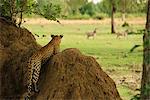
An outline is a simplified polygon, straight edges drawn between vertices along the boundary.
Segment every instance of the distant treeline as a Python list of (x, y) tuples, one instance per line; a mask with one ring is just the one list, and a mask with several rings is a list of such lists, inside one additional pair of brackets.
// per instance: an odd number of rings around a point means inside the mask
[[(17, 18), (22, 19), (25, 16), (30, 17), (28, 16), (39, 15), (47, 19), (52, 20), (58, 21), (57, 18), (72, 19), (87, 19), (91, 18), (98, 19), (102, 19), (106, 17), (110, 17), (111, 15), (111, 6), (112, 0), (102, 0), (99, 3), (95, 4), (92, 2), (87, 2), (90, 0), (1, 0), (0, 3), (0, 16), (1, 16), (13, 21), (15, 24)], [(121, 17), (123, 14), (127, 16), (130, 15), (142, 16), (142, 15), (146, 14), (146, 6), (147, 0), (114, 0), (115, 9), (114, 7), (116, 17)], [(18, 22), (19, 24), (23, 21), (21, 20)]]
[[(61, 17), (72, 19), (70, 18), (79, 19), (87, 19), (93, 17), (91, 18), (99, 19), (103, 19), (105, 17), (109, 17), (111, 14), (111, 0), (103, 0), (100, 2), (96, 4), (95, 4), (92, 2), (88, 2), (88, 0), (51, 0), (55, 3), (60, 5), (61, 9), (61, 13), (63, 16)], [(122, 14), (126, 14), (126, 16), (132, 16), (130, 15), (137, 16), (141, 16), (145, 14), (146, 14), (146, 6), (147, 0), (114, 0), (115, 10), (115, 16), (118, 17), (122, 16)]]

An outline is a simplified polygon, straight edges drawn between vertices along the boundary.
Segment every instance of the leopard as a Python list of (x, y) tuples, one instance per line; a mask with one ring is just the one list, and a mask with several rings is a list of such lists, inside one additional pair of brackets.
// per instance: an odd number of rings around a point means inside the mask
[(30, 100), (30, 99), (32, 92), (37, 93), (35, 92), (39, 92), (38, 86), (37, 83), (39, 79), (41, 68), (42, 65), (52, 56), (56, 54), (60, 51), (60, 46), (61, 40), (63, 36), (64, 35), (51, 35), (51, 39), (52, 38), (50, 42), (46, 45), (40, 49), (33, 53), (33, 54), (29, 59), (27, 63), (28, 73), (27, 86), (27, 90), (25, 98), (25, 100)]

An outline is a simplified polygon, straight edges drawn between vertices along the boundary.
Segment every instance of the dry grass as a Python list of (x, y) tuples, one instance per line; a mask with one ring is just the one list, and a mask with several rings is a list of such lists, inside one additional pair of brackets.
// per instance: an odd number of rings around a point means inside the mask
[[(103, 20), (91, 20), (93, 19), (87, 20), (61, 20), (59, 21), (63, 24), (109, 24), (111, 20), (109, 19), (111, 18), (107, 18)], [(50, 21), (43, 18), (25, 18), (26, 24), (38, 24), (42, 25), (47, 24), (58, 24), (58, 23), (54, 21)], [(143, 24), (141, 25), (145, 24), (146, 20), (146, 19), (142, 17), (139, 17), (135, 18), (128, 18), (126, 21), (130, 24), (138, 24), (140, 25)], [(122, 24), (123, 23), (121, 19), (122, 18), (115, 18), (115, 23), (118, 24)]]

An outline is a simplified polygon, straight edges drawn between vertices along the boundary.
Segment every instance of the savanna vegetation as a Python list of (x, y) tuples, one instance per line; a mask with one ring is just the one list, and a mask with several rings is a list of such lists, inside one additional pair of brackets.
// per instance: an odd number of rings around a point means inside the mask
[[(105, 21), (104, 21), (97, 23), (89, 24), (93, 22), (91, 21), (90, 23), (86, 22), (81, 23), (81, 21), (77, 22), (79, 23), (73, 21), (68, 24), (67, 25), (67, 21), (62, 21), (63, 25), (63, 26), (56, 23), (44, 23), (44, 19), (42, 19), (38, 22), (37, 19), (35, 24), (33, 20), (32, 20), (34, 24), (28, 23), (24, 24), (23, 26), (27, 28), (34, 34), (40, 35), (39, 36), (39, 37), (35, 36), (39, 44), (43, 45), (43, 46), (49, 42), (51, 33), (52, 34), (63, 34), (64, 36), (61, 46), (61, 50), (63, 50), (66, 48), (77, 48), (81, 50), (84, 54), (95, 57), (104, 70), (114, 79), (116, 83), (121, 96), (124, 100), (128, 100), (138, 93), (140, 92), (135, 90), (140, 88), (141, 73), (142, 61), (142, 46), (138, 48), (137, 48), (131, 53), (130, 54), (130, 49), (135, 45), (137, 44), (142, 45), (142, 34), (136, 34), (128, 35), (127, 37), (123, 37), (117, 38), (118, 37), (114, 34), (110, 34), (110, 24)], [(140, 19), (143, 23), (142, 25), (137, 23), (133, 24), (132, 26), (132, 30), (138, 33), (138, 31), (136, 31), (144, 28), (144, 21)], [(93, 31), (95, 27), (98, 27), (96, 35), (97, 36), (93, 39), (91, 36), (88, 40), (85, 33)], [(124, 28), (121, 27), (121, 23), (118, 23), (117, 28), (120, 31), (124, 31)], [(123, 78), (126, 78), (124, 82), (120, 82), (125, 79)], [(44, 38), (43, 35), (47, 35)], [(135, 19), (134, 22), (136, 22)]]
[[(145, 27), (146, 14), (147, 8), (147, 0), (114, 0), (113, 5), (115, 7), (112, 7), (112, 2), (109, 0), (103, 0), (99, 3), (95, 4), (86, 0), (50, 0), (52, 1), (46, 0), (15, 0), (15, 2), (10, 2), (13, 0), (1, 0), (0, 10), (1, 14), (1, 17), (4, 17), (10, 21), (11, 21), (19, 26), (25, 27), (31, 31), (35, 35), (37, 42), (43, 46), (49, 42), (51, 34), (63, 34), (64, 36), (61, 46), (61, 50), (68, 48), (79, 48), (84, 54), (95, 57), (99, 63), (102, 67), (107, 73), (116, 83), (120, 94), (123, 100), (127, 100), (131, 99), (135, 100), (139, 99), (141, 84), (140, 86), (142, 76), (143, 50), (143, 42), (142, 40)], [(111, 23), (110, 19), (112, 15), (112, 8), (114, 13), (115, 32), (124, 32), (128, 29), (128, 36), (124, 37), (124, 36), (117, 38), (116, 34), (111, 34)], [(97, 32), (95, 38), (87, 39), (85, 32), (92, 32), (97, 27)], [(132, 51), (131, 50), (136, 44), (140, 46)], [(52, 22), (47, 20), (53, 20), (59, 23)], [(74, 20), (77, 19), (77, 21)]]

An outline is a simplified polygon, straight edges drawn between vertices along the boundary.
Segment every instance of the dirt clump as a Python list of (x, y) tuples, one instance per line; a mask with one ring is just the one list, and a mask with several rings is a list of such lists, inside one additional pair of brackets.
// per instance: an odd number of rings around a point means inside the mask
[(35, 39), (31, 32), (24, 28), (19, 28), (10, 22), (3, 18), (0, 18), (0, 98), (10, 99), (14, 98), (18, 98), (24, 87), (24, 76), (27, 70), (26, 66), (27, 64), (27, 60), (32, 54), (34, 52), (40, 48), (41, 48), (41, 46), (37, 44)]
[(74, 48), (70, 48), (63, 51), (53, 56), (45, 66), (45, 68), (46, 72), (42, 72), (41, 77), (40, 90), (39, 94), (35, 97), (38, 100), (46, 100), (44, 99), (51, 100), (100, 100), (121, 100), (121, 99), (116, 88), (116, 86), (114, 82), (100, 67), (100, 66), (93, 57), (83, 55), (79, 50)]
[[(44, 64), (41, 69), (40, 77), (39, 82), (39, 86), (40, 92), (32, 96), (33, 99), (42, 100), (82, 100), (90, 100), (88, 99), (95, 100), (93, 99), (100, 100), (121, 100), (115, 84), (113, 80), (102, 70), (100, 66), (93, 57), (83, 55), (79, 50), (74, 48), (70, 48), (63, 51), (55, 55), (49, 59), (49, 61)], [(23, 28), (19, 28), (4, 20), (0, 18), (0, 83), (0, 99), (19, 99), (26, 90), (26, 84), (27, 62), (30, 56), (36, 51), (42, 47), (37, 44), (35, 39), (33, 35), (27, 29)]]

